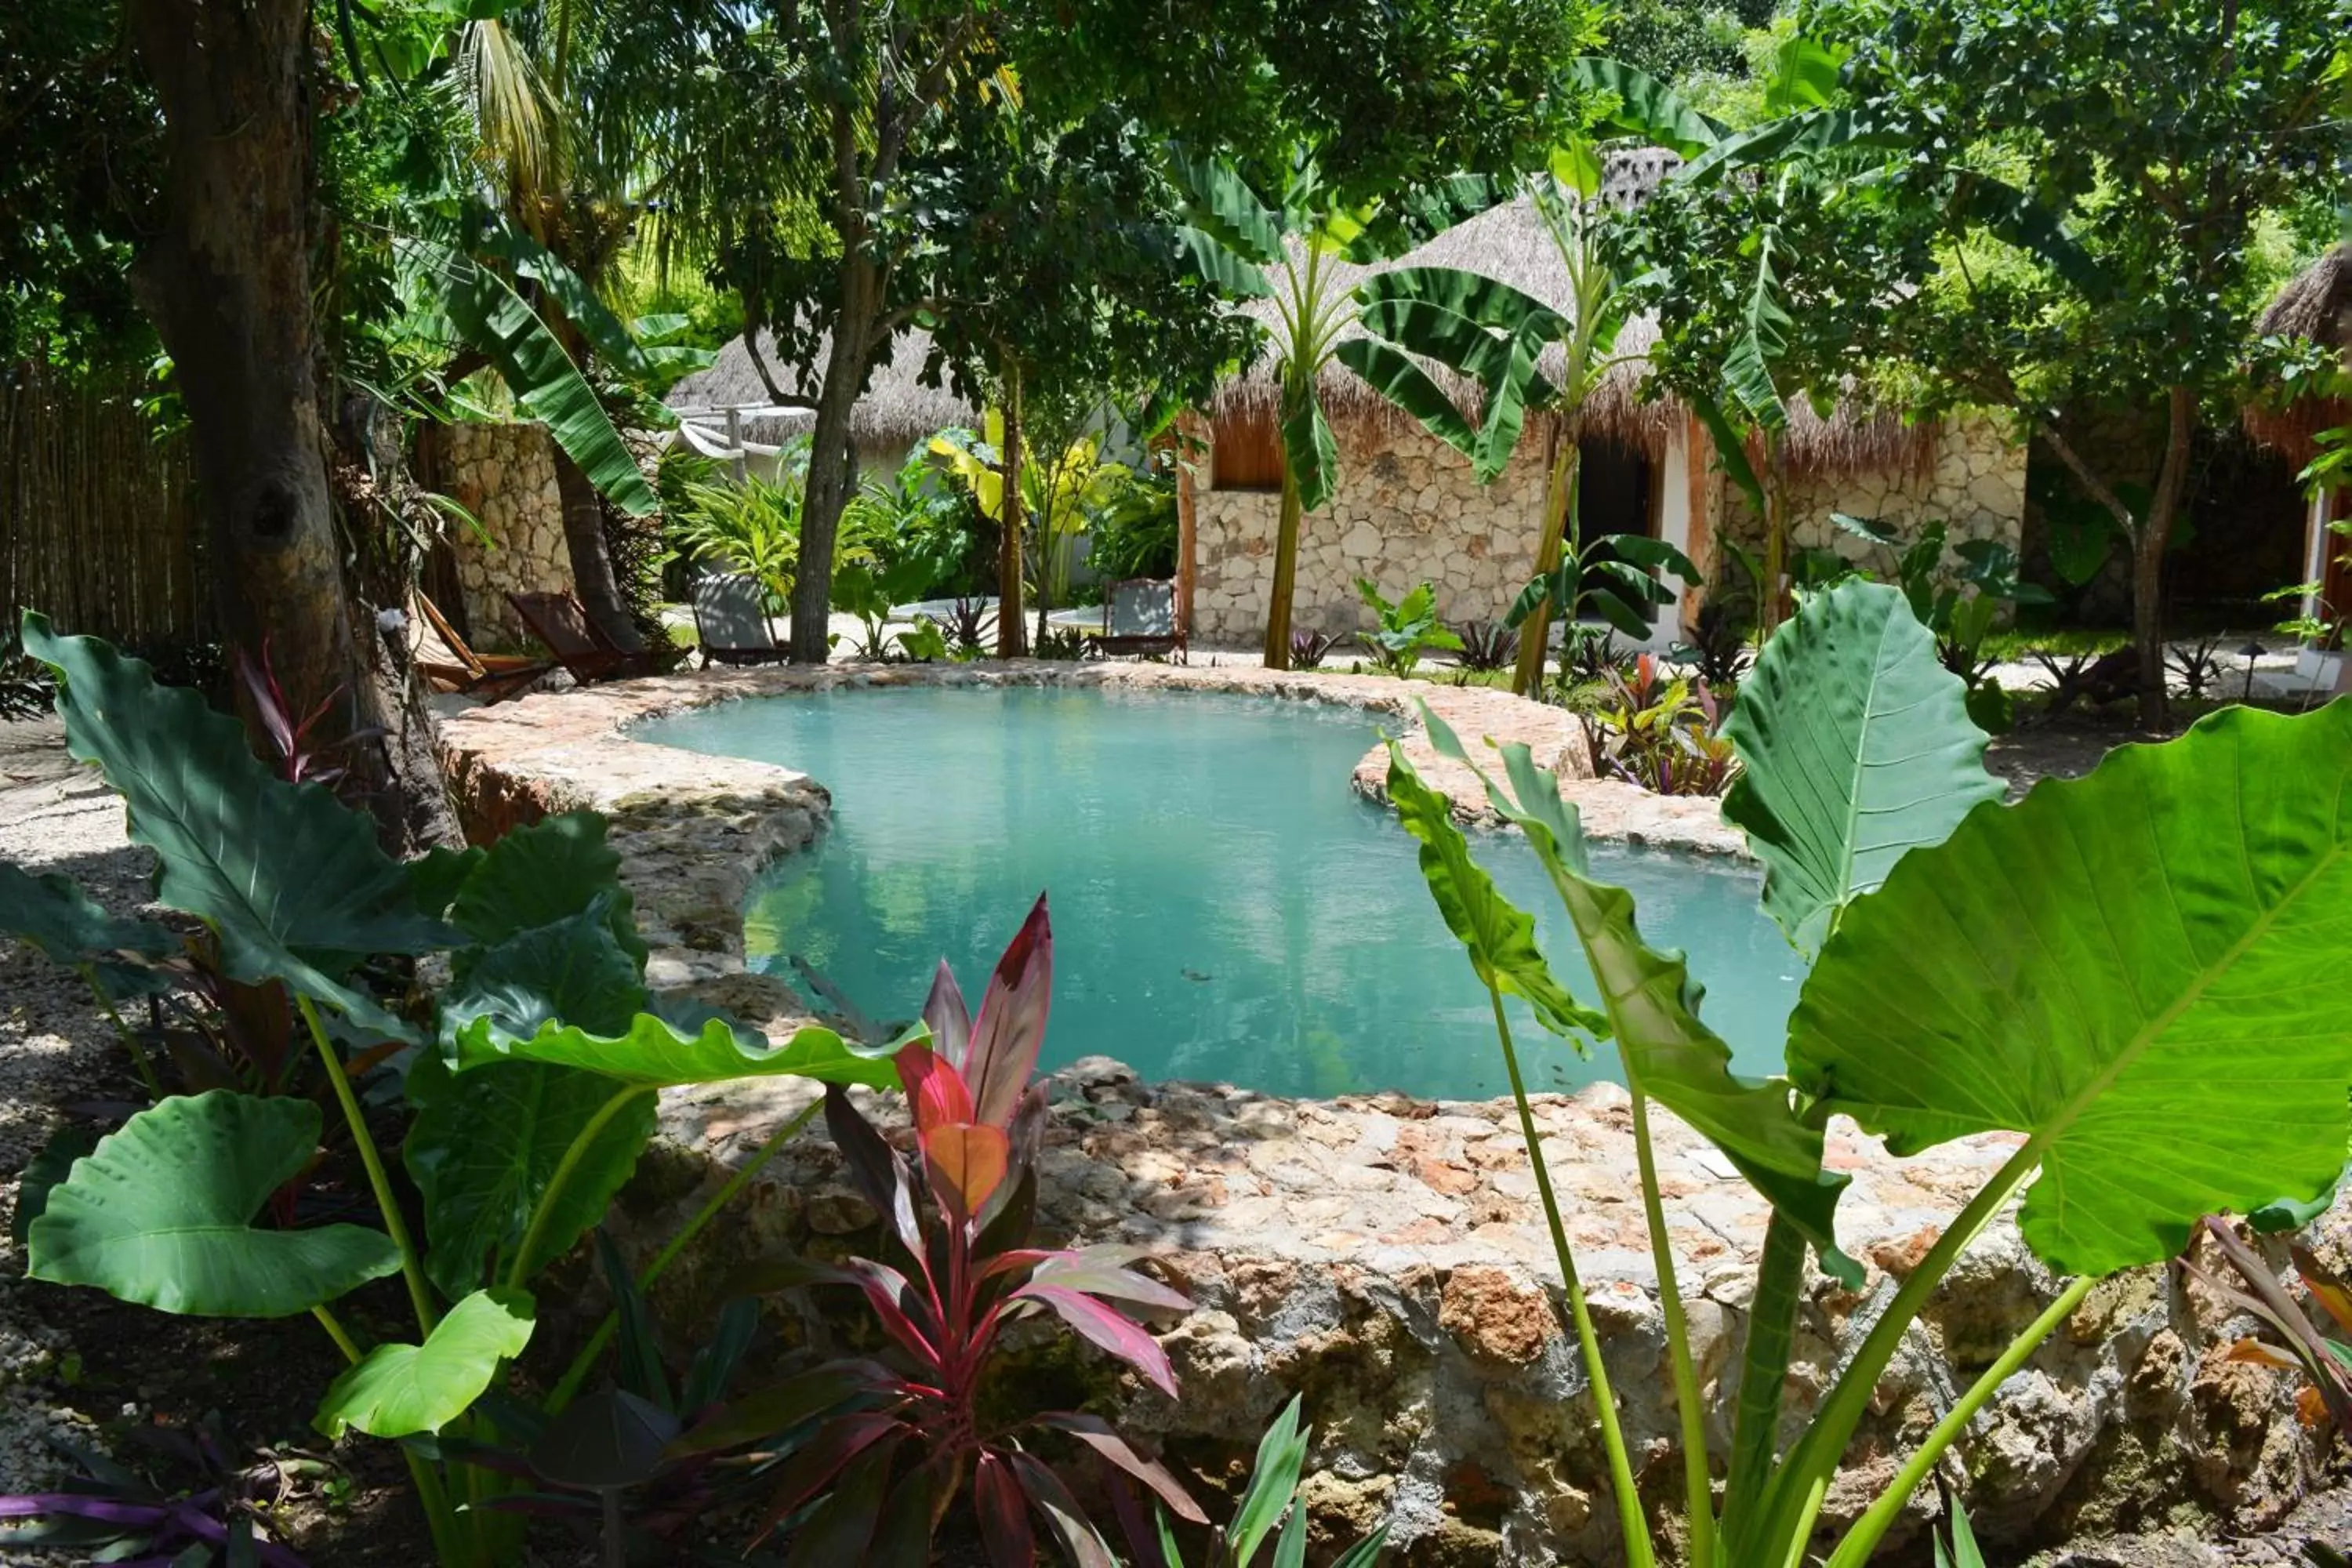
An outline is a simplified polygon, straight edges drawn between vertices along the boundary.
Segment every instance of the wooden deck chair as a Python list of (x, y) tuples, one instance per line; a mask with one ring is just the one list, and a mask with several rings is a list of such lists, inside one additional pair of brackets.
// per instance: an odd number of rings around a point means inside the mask
[(507, 594), (508, 600), (526, 625), (572, 676), (583, 684), (655, 673), (658, 669), (650, 653), (622, 648), (597, 627), (573, 592), (567, 590), (551, 593)]
[(777, 641), (769, 615), (766, 592), (759, 580), (744, 573), (709, 572), (698, 577), (691, 587), (691, 607), (705, 667), (715, 661), (734, 664), (753, 664), (782, 661), (789, 657), (788, 649)]
[(1185, 656), (1187, 637), (1178, 619), (1176, 585), (1172, 581), (1140, 578), (1118, 581), (1106, 586), (1103, 631), (1088, 639), (1089, 648), (1103, 656), (1172, 657), (1181, 662)]
[(521, 656), (483, 655), (476, 652), (420, 589), (410, 594), (410, 653), (413, 663), (433, 691), (476, 697), (493, 702), (520, 693), (555, 668), (551, 661)]

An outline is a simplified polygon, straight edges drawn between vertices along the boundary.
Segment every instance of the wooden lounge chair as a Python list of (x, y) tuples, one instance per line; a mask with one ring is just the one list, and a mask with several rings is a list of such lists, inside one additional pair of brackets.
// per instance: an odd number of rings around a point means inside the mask
[(657, 666), (650, 653), (622, 648), (596, 626), (573, 592), (567, 590), (554, 593), (507, 594), (508, 600), (530, 629), (574, 679), (584, 683), (657, 673)]
[(734, 664), (754, 664), (782, 661), (789, 657), (788, 650), (777, 640), (769, 616), (766, 591), (756, 578), (742, 573), (713, 572), (699, 576), (692, 585), (691, 603), (699, 647), (706, 668), (714, 661)]
[(1101, 656), (1172, 657), (1181, 663), (1185, 656), (1187, 638), (1177, 615), (1176, 585), (1172, 581), (1140, 578), (1118, 581), (1106, 586), (1103, 632), (1088, 638), (1088, 648)]
[(551, 661), (521, 656), (483, 655), (475, 651), (422, 591), (412, 592), (410, 605), (410, 653), (413, 663), (433, 691), (463, 695), (494, 702), (521, 692), (555, 668)]

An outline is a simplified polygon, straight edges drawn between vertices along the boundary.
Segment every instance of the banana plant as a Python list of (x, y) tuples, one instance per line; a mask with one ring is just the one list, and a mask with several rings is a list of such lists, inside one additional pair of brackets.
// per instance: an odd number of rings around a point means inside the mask
[[(1627, 316), (1599, 195), (1602, 169), (1588, 145), (1560, 149), (1548, 173), (1529, 180), (1524, 190), (1559, 256), (1567, 288), (1557, 308), (1498, 280), (1453, 268), (1400, 268), (1373, 276), (1358, 289), (1359, 320), (1368, 335), (1339, 343), (1335, 356), (1439, 438), (1471, 458), (1478, 481), (1490, 484), (1507, 468), (1530, 413), (1551, 416), (1545, 491), (1533, 582), (1513, 610), (1510, 624), (1522, 629), (1513, 689), (1526, 696), (1539, 687), (1553, 618), (1578, 609), (1576, 587), (1554, 585), (1567, 539), (1575, 533), (1580, 459), (1576, 430), (1586, 401), (1624, 358), (1614, 350)], [(1414, 355), (1436, 363), (1476, 384), (1481, 418), (1476, 423), (1426, 374)], [(1557, 384), (1538, 367), (1543, 355), (1557, 348), (1562, 359)], [(1648, 619), (1611, 619), (1636, 637), (1649, 636)], [(1648, 552), (1637, 546), (1618, 551), (1612, 560), (1634, 561)], [(1651, 592), (1628, 585), (1635, 604), (1654, 602)]]
[[(1827, 1554), (1827, 1568), (1862, 1568), (1915, 1493), (2002, 1387), (2105, 1277), (2179, 1253), (2202, 1215), (2309, 1199), (2336, 1182), (2351, 1122), (2352, 1026), (2335, 999), (2352, 887), (2352, 702), (2294, 717), (2229, 709), (2164, 745), (2118, 748), (2085, 778), (2048, 782), (2006, 806), (1953, 676), (1895, 588), (1855, 581), (1814, 596), (1768, 642), (1727, 728), (1745, 771), (1726, 807), (1768, 869), (1763, 908), (1814, 963), (1790, 1025), (1785, 1075), (1760, 1083), (1734, 1078), (1685, 959), (1643, 942), (1630, 893), (1592, 878), (1573, 808), (1523, 744), (1502, 746), (1495, 779), (1433, 715), (1423, 720), (1438, 752), (1475, 770), (1495, 809), (1523, 830), (1565, 909), (1602, 999), (1595, 1021), (1544, 1002), (1560, 990), (1526, 936), (1533, 926), (1477, 867), (1445, 801), (1392, 746), (1389, 786), (1437, 904), (1486, 986), (1566, 1292), (1569, 1324), (1587, 1363), (1630, 1565), (1652, 1568), (1658, 1559), (1518, 1072), (1503, 994), (1523, 995), (1548, 1028), (1613, 1042), (1623, 1068), (1682, 1434), (1689, 1562), (1718, 1568), (1811, 1562), (1830, 1484), (1898, 1346), (1965, 1250), (2021, 1191), (2021, 1237), (2066, 1285), (1957, 1398)], [(1990, 1131), (2022, 1138), (1892, 1294), (1791, 1444), (1781, 1444), (1781, 1408), (1811, 1248), (1827, 1272), (1858, 1285), (1859, 1269), (1835, 1247), (1834, 1206), (1846, 1178), (1822, 1170), (1821, 1131), (1832, 1114), (1850, 1117), (1899, 1156)], [(1719, 1502), (1649, 1132), (1654, 1102), (1708, 1137), (1770, 1205)]]
[[(1790, 237), (1775, 217), (1799, 200), (1822, 201), (1840, 176), (1843, 153), (1880, 141), (1867, 122), (1834, 106), (1842, 54), (1801, 35), (1781, 44), (1764, 84), (1765, 121), (1738, 132), (1701, 113), (1658, 80), (1622, 62), (1591, 57), (1570, 62), (1571, 79), (1606, 104), (1601, 129), (1672, 151), (1685, 161), (1669, 179), (1681, 186), (1724, 185), (1735, 174), (1759, 217), (1735, 247), (1742, 279), (1738, 305), (1709, 382), (1675, 388), (1709, 430), (1718, 465), (1745, 495), (1764, 526), (1766, 590), (1759, 598), (1765, 633), (1779, 623), (1787, 545), (1785, 444), (1793, 401), (1809, 391), (1791, 366), (1791, 337), (1798, 325), (1789, 309)], [(1646, 282), (1653, 292), (1676, 289), (1676, 267), (1714, 260), (1673, 247)]]
[[(38, 614), (25, 616), (23, 647), (56, 672), (68, 748), (124, 799), (131, 838), (156, 854), (155, 900), (203, 923), (228, 977), (280, 984), (292, 997), (375, 1208), (375, 1223), (264, 1224), (272, 1198), (319, 1162), (326, 1113), (315, 1100), (222, 1089), (163, 1097), (43, 1181), (25, 1231), (28, 1276), (188, 1316), (314, 1319), (350, 1364), (324, 1393), (314, 1423), (331, 1437), (352, 1429), (402, 1444), (442, 1565), (483, 1568), (515, 1559), (517, 1520), (484, 1507), (495, 1480), (433, 1446), (435, 1434), (470, 1435), (483, 1425), (476, 1406), (532, 1337), (536, 1276), (598, 1223), (653, 1137), (657, 1093), (668, 1086), (776, 1074), (884, 1088), (898, 1083), (890, 1046), (861, 1047), (814, 1027), (775, 1046), (718, 1016), (675, 1016), (657, 1007), (644, 980), (646, 952), (601, 817), (577, 813), (510, 832), (493, 847), (397, 862), (378, 848), (373, 820), (315, 784), (283, 780), (251, 754), (241, 724), (94, 638), (58, 636)], [(34, 932), (62, 961), (112, 974), (115, 995), (167, 956), (147, 926), (103, 918), (69, 882), (0, 876), (0, 919)], [(415, 1111), (402, 1154), (421, 1202), (422, 1234), (413, 1229), (352, 1079), (386, 1040), (414, 1047), (404, 1087)], [(446, 953), (451, 975), (429, 1029), (377, 996), (366, 971), (381, 956)], [(397, 1274), (405, 1285), (416, 1336), (365, 1345), (335, 1306), (358, 1286)], [(550, 1403), (560, 1405), (602, 1346), (594, 1338)], [(709, 1223), (740, 1180), (690, 1218), (674, 1248)], [(802, 1123), (792, 1121), (746, 1167), (743, 1179)]]
[(1268, 201), (1230, 165), (1177, 150), (1170, 165), (1192, 221), (1176, 231), (1179, 242), (1201, 275), (1234, 297), (1273, 300), (1279, 325), (1263, 330), (1276, 357), (1279, 426), (1284, 458), (1272, 591), (1263, 652), (1267, 668), (1288, 669), (1297, 550), (1303, 517), (1328, 503), (1338, 485), (1338, 444), (1320, 401), (1319, 378), (1335, 358), (1352, 317), (1353, 296), (1339, 269), (1343, 266), (1366, 267), (1396, 255), (1495, 204), (1500, 188), (1480, 176), (1458, 176), (1385, 203), (1351, 203), (1326, 180), (1310, 150), (1295, 149), (1282, 187)]

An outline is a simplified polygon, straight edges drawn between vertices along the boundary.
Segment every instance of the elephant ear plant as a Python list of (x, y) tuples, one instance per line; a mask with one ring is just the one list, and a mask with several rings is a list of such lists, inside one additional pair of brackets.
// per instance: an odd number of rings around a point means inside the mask
[[(2104, 1276), (2176, 1255), (2202, 1215), (2310, 1198), (2336, 1182), (2347, 1141), (2352, 1027), (2340, 1005), (2342, 959), (2352, 926), (2352, 701), (2295, 718), (2231, 709), (2164, 745), (2120, 747), (2086, 778), (2044, 782), (2013, 806), (1980, 764), (1984, 736), (1967, 721), (1962, 691), (1895, 589), (1855, 581), (1812, 598), (1768, 643), (1727, 727), (1745, 768), (1725, 807), (1766, 868), (1764, 909), (1815, 962), (1790, 1025), (1785, 1078), (1736, 1079), (1681, 957), (1643, 943), (1629, 893), (1591, 877), (1573, 811), (1523, 745), (1501, 747), (1502, 779), (1481, 775), (1493, 809), (1522, 829), (1567, 911), (1603, 1002), (1591, 1034), (1614, 1041), (1623, 1068), (1682, 1428), (1693, 1563), (1859, 1568), (1974, 1417)], [(1810, 1247), (1832, 1274), (1860, 1283), (1831, 1234), (1841, 1178), (1821, 1169), (1822, 1127), (1843, 1113), (1905, 1156), (1971, 1133), (2006, 1131), (2022, 1140), (1901, 1283), (1791, 1443), (1783, 1444), (1780, 1408)], [(1963, 1251), (2021, 1190), (2023, 1242), (2071, 1284), (1971, 1384), (1837, 1540), (1822, 1519), (1830, 1481), (1896, 1349)], [(1708, 1136), (1770, 1204), (1724, 1482), (1718, 1500), (1650, 1139), (1653, 1101)], [(1520, 1078), (1501, 996), (1516, 990), (1558, 1026), (1528, 917), (1501, 900), (1438, 796), (1393, 747), (1390, 785), (1441, 910), (1486, 984), (1593, 1394), (1630, 1564), (1657, 1562)], [(1437, 750), (1468, 763), (1458, 739), (1429, 717)]]
[[(156, 900), (200, 921), (228, 980), (284, 986), (317, 1059), (381, 1223), (297, 1226), (273, 1198), (320, 1162), (323, 1115), (318, 1100), (229, 1089), (165, 1097), (131, 1117), (30, 1198), (39, 1212), (26, 1229), (28, 1275), (183, 1315), (268, 1319), (310, 1314), (350, 1363), (319, 1404), (318, 1428), (401, 1440), (442, 1563), (469, 1567), (513, 1559), (520, 1521), (488, 1508), (499, 1478), (443, 1453), (435, 1435), (487, 1443), (499, 1436), (478, 1405), (534, 1331), (533, 1280), (599, 1221), (653, 1134), (655, 1097), (663, 1087), (774, 1073), (884, 1087), (898, 1081), (886, 1050), (868, 1051), (814, 1027), (776, 1047), (716, 1016), (676, 1021), (654, 1010), (630, 905), (600, 818), (576, 814), (512, 832), (493, 847), (400, 863), (378, 848), (373, 822), (318, 785), (278, 778), (248, 752), (241, 726), (95, 639), (58, 636), (28, 614), (24, 646), (56, 671), (69, 749), (124, 798), (131, 837), (156, 853)], [(18, 903), (38, 895), (52, 952), (78, 946), (86, 969), (132, 976), (161, 950), (147, 926), (104, 919), (69, 882), (9, 876)], [(394, 1042), (411, 1047), (404, 1088), (415, 1109), (402, 1156), (421, 1201), (422, 1234), (414, 1231), (352, 1077)], [(384, 956), (446, 952), (451, 974), (433, 1030), (422, 1030), (379, 996), (371, 977)], [(394, 1274), (403, 1278), (416, 1338), (362, 1345), (334, 1308), (352, 1289)], [(655, 1274), (799, 1122), (791, 1123), (702, 1210), (646, 1273)], [(559, 1415), (610, 1332), (595, 1335), (541, 1412)]]
[(1185, 1298), (1128, 1267), (1139, 1251), (1113, 1246), (1059, 1251), (1033, 1246), (1036, 1150), (1045, 1111), (1043, 1089), (1033, 1082), (1051, 998), (1051, 932), (1043, 897), (999, 962), (975, 1016), (943, 963), (923, 1011), (929, 1038), (907, 1043), (897, 1058), (913, 1116), (917, 1160), (911, 1165), (837, 1089), (827, 1092), (827, 1124), (858, 1188), (884, 1219), (885, 1257), (833, 1264), (793, 1256), (754, 1266), (740, 1283), (763, 1290), (833, 1285), (861, 1292), (887, 1344), (878, 1356), (831, 1361), (720, 1410), (679, 1439), (680, 1453), (716, 1452), (813, 1424), (814, 1429), (779, 1467), (765, 1528), (798, 1515), (792, 1568), (853, 1563), (914, 1568), (931, 1562), (933, 1532), (966, 1485), (987, 1558), (997, 1568), (1027, 1568), (1035, 1559), (1036, 1522), (1078, 1563), (1111, 1563), (1108, 1547), (1038, 1439), (1092, 1456), (1197, 1524), (1206, 1518), (1171, 1474), (1137, 1451), (1098, 1417), (1074, 1412), (1029, 1413), (1026, 1402), (989, 1388), (1006, 1330), (1023, 1320), (1051, 1316), (1173, 1397), (1176, 1380), (1160, 1344), (1117, 1303), (1176, 1312), (1190, 1309)]

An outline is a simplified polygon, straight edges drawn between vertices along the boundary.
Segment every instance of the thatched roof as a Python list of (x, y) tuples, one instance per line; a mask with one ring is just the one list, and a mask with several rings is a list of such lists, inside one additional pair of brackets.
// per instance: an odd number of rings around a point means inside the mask
[[(950, 426), (975, 426), (981, 415), (945, 387), (924, 386), (919, 378), (931, 349), (929, 334), (910, 328), (893, 341), (890, 361), (876, 365), (852, 415), (852, 441), (863, 447), (908, 446)], [(775, 403), (741, 337), (723, 346), (712, 366), (681, 379), (666, 396), (666, 405), (676, 412), (770, 407)], [(812, 428), (814, 413), (768, 413), (744, 420), (746, 438), (771, 445)], [(761, 356), (782, 391), (813, 404), (822, 378), (813, 375), (803, 380), (777, 354), (771, 335), (760, 334)], [(814, 363), (822, 367), (827, 348), (821, 344)]]
[[(1538, 300), (1564, 310), (1570, 301), (1568, 279), (1554, 242), (1531, 200), (1524, 197), (1464, 222), (1399, 258), (1370, 268), (1325, 262), (1339, 286), (1351, 288), (1382, 271), (1409, 267), (1445, 267), (1475, 272), (1507, 283)], [(1920, 466), (1932, 462), (1936, 430), (1846, 403), (1824, 421), (1800, 402), (1791, 416), (1786, 451), (1790, 467), (1801, 472), (1837, 473)], [(1655, 320), (1643, 316), (1626, 324), (1616, 345), (1624, 359), (1589, 399), (1581, 416), (1585, 434), (1655, 450), (1685, 416), (1684, 406), (1670, 399), (1643, 401), (1646, 353), (1658, 340)], [(1337, 422), (1378, 430), (1401, 428), (1411, 421), (1376, 391), (1335, 361), (1323, 374), (1319, 386), (1327, 413)], [(1601, 200), (1620, 209), (1639, 205), (1679, 162), (1671, 153), (1647, 150), (1612, 156), (1605, 171)], [(1219, 392), (1216, 413), (1251, 423), (1274, 420), (1280, 393), (1274, 356), (1268, 353)], [(1475, 383), (1425, 360), (1423, 366), (1457, 403), (1475, 411), (1479, 398)], [(1247, 312), (1271, 328), (1279, 328), (1279, 306), (1270, 299), (1249, 303)], [(1556, 346), (1540, 361), (1540, 368), (1556, 381), (1565, 358)], [(1531, 418), (1525, 440), (1541, 440), (1548, 426)], [(1351, 321), (1341, 336), (1361, 335)]]
[[(2263, 312), (2257, 328), (2263, 336), (2298, 337), (2336, 351), (2352, 365), (2352, 246), (2337, 245), (2289, 282)], [(2352, 423), (2352, 405), (2341, 399), (2304, 398), (2289, 402), (2255, 398), (2244, 410), (2242, 422), (2252, 436), (2301, 465), (2317, 454), (2316, 433)]]

